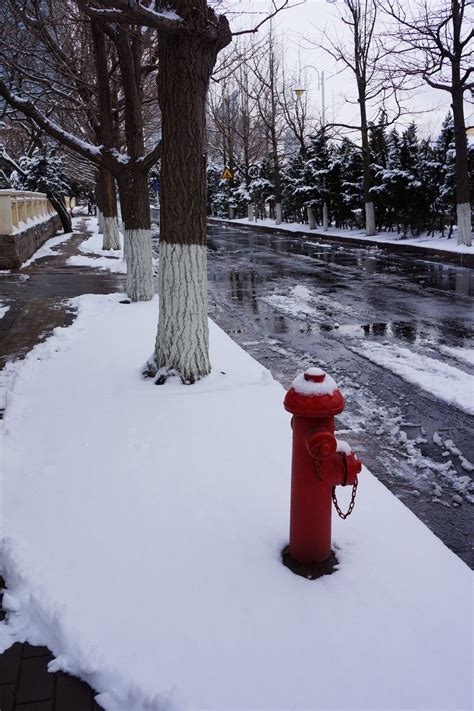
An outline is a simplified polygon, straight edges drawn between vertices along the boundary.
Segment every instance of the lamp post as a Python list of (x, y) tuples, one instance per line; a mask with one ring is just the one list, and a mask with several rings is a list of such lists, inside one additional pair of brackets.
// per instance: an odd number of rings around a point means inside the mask
[[(326, 119), (325, 112), (326, 114), (325, 99), (325, 76), (324, 71), (319, 71), (316, 66), (309, 64), (304, 66), (300, 72), (301, 77), (301, 71), (310, 68), (316, 72), (318, 77), (318, 91), (321, 91), (321, 127), (324, 133), (326, 123)], [(328, 231), (329, 220), (328, 219), (328, 207), (327, 202), (324, 198), (323, 205), (323, 231)], [(295, 93), (298, 98), (300, 98), (306, 90), (300, 86), (295, 89)], [(326, 186), (326, 179), (324, 176), (323, 181), (323, 189), (325, 192)]]

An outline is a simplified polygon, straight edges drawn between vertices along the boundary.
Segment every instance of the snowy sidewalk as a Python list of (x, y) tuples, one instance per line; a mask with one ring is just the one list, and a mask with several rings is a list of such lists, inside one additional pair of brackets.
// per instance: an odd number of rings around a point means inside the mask
[(396, 233), (381, 232), (373, 237), (367, 237), (362, 229), (347, 230), (331, 228), (326, 233), (319, 227), (311, 231), (308, 225), (297, 223), (283, 223), (276, 225), (274, 220), (268, 219), (250, 221), (246, 218), (231, 219), (208, 217), (209, 224), (223, 224), (263, 231), (285, 233), (306, 237), (311, 237), (319, 241), (324, 240), (354, 246), (386, 249), (398, 252), (413, 253), (421, 257), (442, 259), (456, 262), (463, 266), (474, 267), (474, 246), (457, 245), (455, 235), (450, 239), (425, 235), (403, 239)]
[(166, 709), (265, 710), (292, 709), (431, 709), (470, 709), (472, 701), (471, 571), (367, 471), (362, 471), (355, 512), (348, 521), (334, 520), (334, 543), (341, 564), (333, 576), (311, 582), (295, 576), (282, 565), (280, 555), (288, 534), (291, 431), (282, 403), (284, 392), (268, 372), (211, 323), (212, 375), (189, 388), (172, 379), (160, 388), (141, 378), (140, 369), (152, 350), (157, 320), (157, 303), (119, 304), (124, 295), (83, 296), (73, 301), (80, 313), (71, 327), (59, 330), (20, 364), (4, 425), (2, 565), (10, 593), (8, 625), (0, 627), (5, 646), (16, 640), (48, 645), (56, 657), (51, 669), (74, 672), (101, 692), (97, 700), (107, 711), (162, 711)]
[[(66, 262), (80, 252), (88, 233), (82, 231), (86, 224), (80, 215), (73, 222), (74, 233), (67, 235), (61, 234), (52, 238), (18, 271), (1, 273), (0, 278), (0, 405), (0, 418), (2, 417), (11, 391), (16, 368), (15, 361), (24, 357), (36, 345), (52, 334), (55, 328), (66, 326), (72, 322), (73, 314), (67, 298), (83, 293), (116, 291), (122, 287), (122, 278), (95, 274), (91, 269), (92, 264), (82, 264), (83, 269), (72, 269)], [(55, 711), (98, 711), (100, 707), (93, 700), (93, 691), (78, 679), (64, 673), (48, 674), (47, 665), (53, 658), (47, 647), (16, 643), (0, 656), (0, 711), (48, 711), (54, 707)], [(0, 523), (3, 524), (6, 503), (0, 497), (1, 510)], [(0, 577), (0, 621), (4, 616), (1, 605), (3, 582)], [(3, 472), (3, 458), (0, 477)]]

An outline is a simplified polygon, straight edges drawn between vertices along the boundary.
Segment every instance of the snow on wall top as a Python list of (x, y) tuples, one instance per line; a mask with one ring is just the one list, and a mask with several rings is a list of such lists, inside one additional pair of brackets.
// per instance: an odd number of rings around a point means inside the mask
[(339, 388), (334, 379), (323, 370), (317, 367), (312, 367), (307, 369), (304, 373), (299, 374), (292, 382), (292, 387), (297, 393), (309, 396), (320, 395), (331, 395)]

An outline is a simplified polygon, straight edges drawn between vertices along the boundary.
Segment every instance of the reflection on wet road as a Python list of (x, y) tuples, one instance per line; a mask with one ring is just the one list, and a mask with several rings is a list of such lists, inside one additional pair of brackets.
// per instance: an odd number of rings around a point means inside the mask
[(209, 229), (209, 276), (210, 316), (287, 387), (298, 370), (315, 363), (335, 375), (348, 404), (338, 423), (370, 469), (461, 557), (471, 564), (470, 522), (474, 500), (474, 445), (472, 439), (474, 403), (470, 376), (474, 375), (474, 320), (472, 309), (474, 290), (474, 270), (383, 252), (377, 249), (347, 248), (285, 235), (272, 235), (212, 225)]

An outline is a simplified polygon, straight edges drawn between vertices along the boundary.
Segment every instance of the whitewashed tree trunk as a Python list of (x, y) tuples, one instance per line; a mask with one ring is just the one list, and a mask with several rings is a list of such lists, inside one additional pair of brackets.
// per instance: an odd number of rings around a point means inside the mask
[(126, 255), (127, 267), (127, 294), (132, 301), (144, 301), (151, 300), (154, 295), (153, 268), (152, 259), (151, 233), (149, 229), (133, 229), (124, 231), (124, 254)]
[(375, 223), (375, 217), (374, 202), (365, 202), (366, 226), (366, 236), (373, 236), (376, 234)]
[(328, 231), (329, 226), (328, 207), (327, 203), (325, 201), (323, 204), (323, 231)]
[(248, 206), (248, 221), (252, 222), (253, 220), (254, 222), (254, 207), (252, 203), (249, 203)]
[(235, 207), (231, 206), (229, 206), (229, 217), (230, 219), (234, 219), (235, 217)]
[(315, 229), (316, 227), (316, 221), (313, 208), (308, 206), (307, 211), (309, 225), (309, 229)]
[(118, 222), (117, 217), (102, 217), (103, 229), (103, 250), (116, 250), (120, 249), (120, 240)]
[(457, 244), (471, 246), (472, 244), (472, 216), (470, 203), (463, 203), (461, 204), (457, 204)]
[(282, 222), (282, 208), (280, 203), (276, 203), (275, 208), (275, 217), (276, 215), (275, 224), (279, 226)]
[(207, 307), (207, 249), (205, 245), (190, 244), (171, 244), (161, 241), (160, 248), (159, 275), (158, 291), (159, 295), (159, 321), (154, 356), (158, 378), (161, 374), (165, 377), (172, 371), (178, 372), (185, 383), (194, 383), (197, 374), (201, 377), (208, 374), (211, 369), (208, 352), (209, 342)]
[(99, 232), (103, 234), (104, 228), (104, 224), (102, 211), (97, 208), (97, 216), (98, 228)]

